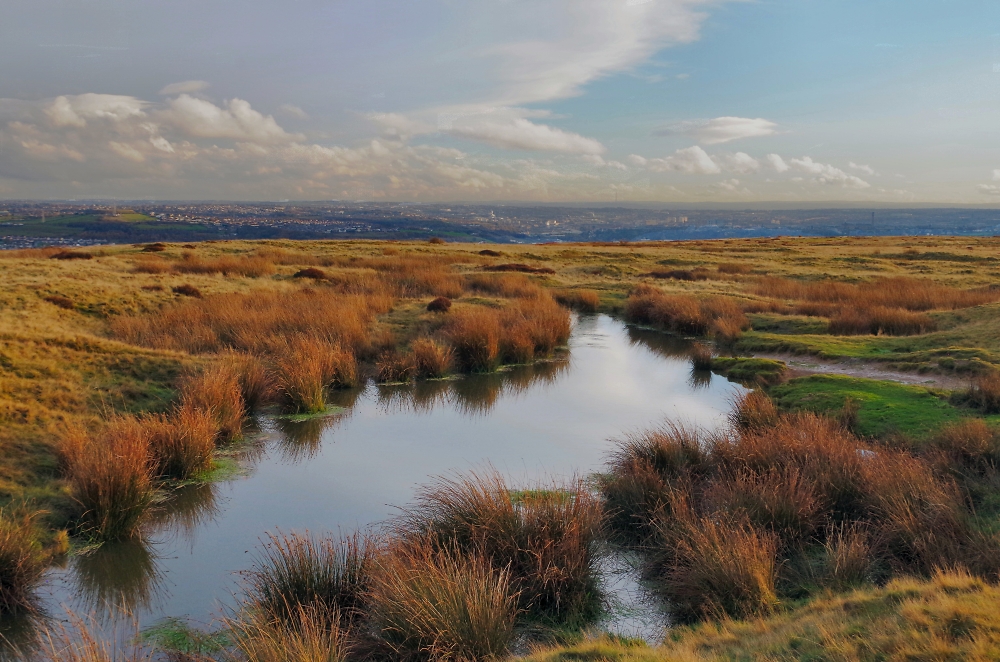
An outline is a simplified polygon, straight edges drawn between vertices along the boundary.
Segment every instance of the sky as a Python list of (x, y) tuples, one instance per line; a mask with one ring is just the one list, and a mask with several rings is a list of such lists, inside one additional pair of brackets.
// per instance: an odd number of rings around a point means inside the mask
[(981, 0), (222, 0), (4, 0), (0, 12), (0, 199), (89, 199), (639, 202), (840, 202), (1000, 204), (1000, 2)]

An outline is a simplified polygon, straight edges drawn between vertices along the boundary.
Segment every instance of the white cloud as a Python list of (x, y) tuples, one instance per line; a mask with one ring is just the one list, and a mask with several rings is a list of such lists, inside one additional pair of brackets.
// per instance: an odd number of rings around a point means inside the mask
[(207, 138), (224, 138), (264, 143), (302, 140), (302, 136), (285, 132), (270, 115), (266, 116), (253, 109), (247, 101), (239, 99), (230, 100), (227, 108), (221, 108), (208, 101), (183, 94), (169, 102), (169, 108), (161, 113), (161, 117), (170, 122), (192, 136)]
[(193, 94), (207, 89), (210, 85), (208, 82), (201, 80), (190, 80), (169, 84), (162, 88), (159, 92), (160, 95), (170, 96), (182, 94)]
[(853, 162), (849, 162), (849, 167), (851, 168), (872, 176), (876, 174), (874, 169), (867, 165), (857, 164)]
[(46, 109), (46, 113), (53, 124), (59, 127), (84, 127), (88, 119), (103, 119), (115, 122), (134, 117), (145, 116), (143, 109), (148, 103), (130, 96), (87, 93), (73, 96), (58, 96)]
[(777, 132), (777, 124), (762, 118), (746, 118), (726, 116), (712, 119), (706, 121), (685, 123), (677, 127), (681, 132), (698, 139), (700, 143), (710, 145), (726, 143), (735, 140), (772, 135)]
[(735, 192), (739, 190), (740, 180), (733, 178), (734, 179), (724, 180), (718, 183), (718, 187), (731, 192)]
[(791, 159), (791, 165), (800, 170), (815, 176), (814, 181), (818, 183), (831, 184), (838, 184), (845, 187), (862, 189), (871, 187), (869, 183), (855, 176), (847, 174), (842, 170), (830, 165), (814, 162), (811, 157), (806, 156), (801, 159)]
[(131, 145), (115, 141), (109, 141), (108, 145), (114, 152), (123, 158), (138, 163), (145, 161), (145, 156), (137, 149)]
[(522, 117), (517, 117), (510, 119), (487, 116), (469, 116), (456, 119), (447, 133), (460, 137), (484, 142), (501, 148), (537, 151), (547, 151), (578, 154), (600, 155), (606, 151), (604, 146), (597, 140), (544, 124), (538, 124)]
[(756, 159), (743, 152), (738, 152), (731, 155), (726, 155), (724, 163), (724, 168), (728, 171), (744, 174), (756, 172), (760, 170), (760, 162)]
[(721, 172), (720, 166), (699, 146), (693, 146), (688, 148), (678, 149), (673, 155), (663, 158), (646, 159), (644, 165), (651, 170), (656, 172), (675, 171), (693, 174), (717, 174)]
[(1000, 181), (1000, 169), (995, 169), (994, 168), (992, 177), (994, 181)]
[(790, 168), (789, 166), (780, 155), (772, 153), (766, 156), (766, 159), (776, 172), (781, 173), (787, 172)]
[(283, 114), (298, 119), (308, 119), (308, 114), (300, 107), (290, 104), (282, 104), (278, 107), (278, 111)]
[(981, 193), (987, 195), (996, 196), (1000, 196), (1000, 186), (996, 185), (986, 184), (982, 184), (977, 186), (977, 190)]

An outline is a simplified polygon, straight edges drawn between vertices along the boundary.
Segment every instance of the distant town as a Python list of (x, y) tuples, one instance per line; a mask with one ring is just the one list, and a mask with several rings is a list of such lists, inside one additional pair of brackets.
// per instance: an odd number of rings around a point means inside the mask
[(1000, 210), (979, 208), (843, 209), (720, 210), (640, 207), (584, 207), (551, 205), (355, 203), (232, 203), (66, 202), (8, 201), (0, 204), (0, 249), (54, 245), (89, 245), (151, 241), (188, 241), (267, 238), (332, 239), (352, 238), (413, 239), (436, 237), (456, 241), (518, 243), (675, 240), (765, 236), (922, 235), (1000, 236)]

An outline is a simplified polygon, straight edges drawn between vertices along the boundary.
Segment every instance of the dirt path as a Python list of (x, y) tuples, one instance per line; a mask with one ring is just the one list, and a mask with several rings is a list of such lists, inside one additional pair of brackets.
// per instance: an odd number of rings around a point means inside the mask
[(788, 366), (792, 377), (814, 374), (836, 374), (862, 378), (885, 380), (908, 384), (953, 390), (968, 387), (968, 381), (962, 378), (937, 374), (919, 374), (885, 369), (878, 364), (849, 359), (838, 361), (831, 361), (809, 356), (786, 354), (772, 354), (765, 353), (753, 355), (757, 357), (782, 361)]

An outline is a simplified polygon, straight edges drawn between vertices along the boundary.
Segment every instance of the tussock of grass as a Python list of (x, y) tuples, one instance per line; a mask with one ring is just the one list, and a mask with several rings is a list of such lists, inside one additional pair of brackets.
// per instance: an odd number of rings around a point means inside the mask
[(153, 498), (155, 489), (153, 482), (154, 467), (149, 451), (149, 430), (140, 420), (129, 417), (115, 417), (108, 422), (100, 433), (94, 436), (76, 430), (65, 439), (62, 449), (72, 496), (79, 509), (79, 525), (83, 533), (98, 540), (110, 540), (135, 536)]
[(377, 562), (370, 596), (372, 621), (382, 643), (396, 658), (426, 660), (488, 660), (500, 658), (506, 651), (514, 636), (517, 599), (511, 588), (511, 571), (496, 567), (487, 559), (448, 548), (440, 549), (426, 543), (404, 544), (385, 552)]
[(486, 558), (498, 569), (508, 569), (521, 607), (536, 617), (561, 618), (585, 614), (594, 609), (594, 560), (603, 517), (600, 503), (580, 484), (552, 490), (529, 500), (517, 500), (501, 476), (492, 473), (440, 480), (421, 490), (415, 504), (396, 525), (406, 537), (418, 539), (430, 535), (443, 546)]
[(312, 619), (335, 615), (338, 623), (347, 624), (359, 618), (366, 603), (372, 569), (374, 549), (369, 540), (357, 534), (337, 539), (329, 537), (315, 537), (308, 534), (279, 534), (268, 534), (251, 570), (245, 576), (246, 605), (259, 621), (280, 623), (287, 627), (294, 627), (305, 611)]
[(34, 591), (42, 579), (48, 560), (39, 542), (38, 514), (27, 509), (9, 506), (0, 510), (0, 613), (31, 610), (35, 607)]

